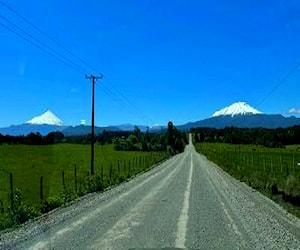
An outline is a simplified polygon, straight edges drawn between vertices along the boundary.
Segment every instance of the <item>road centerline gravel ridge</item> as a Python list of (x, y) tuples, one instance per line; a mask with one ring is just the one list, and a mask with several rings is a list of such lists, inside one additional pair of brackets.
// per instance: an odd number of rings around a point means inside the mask
[(62, 207), (34, 221), (29, 222), (14, 230), (0, 232), (0, 249), (113, 249), (172, 248), (199, 249), (300, 249), (300, 220), (284, 210), (277, 204), (245, 184), (233, 178), (216, 165), (197, 153), (190, 141), (184, 152), (173, 157), (147, 172), (139, 175), (136, 178), (104, 192), (91, 194), (77, 200), (68, 207)]

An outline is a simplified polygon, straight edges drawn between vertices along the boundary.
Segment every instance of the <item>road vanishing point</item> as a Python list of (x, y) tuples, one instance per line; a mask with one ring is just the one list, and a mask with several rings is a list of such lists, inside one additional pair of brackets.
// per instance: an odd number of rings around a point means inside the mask
[(184, 152), (173, 157), (145, 173), (139, 175), (127, 182), (101, 193), (93, 193), (77, 200), (67, 207), (63, 207), (53, 211), (36, 220), (29, 222), (14, 230), (5, 231), (0, 234), (0, 249), (108, 249), (207, 249), (300, 249), (300, 220), (286, 211), (269, 199), (245, 184), (233, 178), (212, 162), (208, 161), (206, 157), (196, 152), (192, 143), (190, 134), (190, 143), (186, 147)]

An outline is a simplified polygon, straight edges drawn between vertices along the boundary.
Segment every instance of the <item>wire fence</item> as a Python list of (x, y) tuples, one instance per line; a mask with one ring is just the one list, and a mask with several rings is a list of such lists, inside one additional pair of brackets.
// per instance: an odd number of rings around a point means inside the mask
[(28, 204), (44, 212), (51, 210), (53, 204), (48, 204), (55, 202), (59, 205), (64, 204), (78, 197), (86, 194), (90, 192), (101, 191), (105, 190), (107, 187), (118, 184), (127, 180), (138, 174), (147, 170), (167, 159), (170, 155), (165, 152), (157, 152), (149, 154), (148, 156), (135, 157), (125, 160), (119, 160), (103, 165), (97, 166), (94, 175), (90, 175), (90, 171), (83, 170), (75, 164), (72, 169), (68, 168), (61, 171), (56, 170), (51, 172), (51, 175), (46, 176), (42, 175), (31, 179), (31, 183), (23, 183), (22, 187), (18, 184), (22, 178), (21, 173), (16, 174), (6, 171), (0, 170), (0, 214), (4, 215), (14, 210), (16, 197), (16, 190), (20, 190), (23, 196), (22, 198), (24, 203)]

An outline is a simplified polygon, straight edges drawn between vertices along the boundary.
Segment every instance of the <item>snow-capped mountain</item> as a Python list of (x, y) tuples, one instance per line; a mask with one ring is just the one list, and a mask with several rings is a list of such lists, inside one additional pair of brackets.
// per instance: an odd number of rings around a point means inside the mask
[(236, 102), (229, 106), (215, 112), (212, 116), (212, 117), (225, 116), (229, 116), (233, 117), (237, 115), (251, 115), (262, 114), (262, 112), (252, 107), (248, 104), (245, 102)]
[(53, 113), (49, 110), (46, 111), (46, 112), (39, 116), (35, 117), (30, 120), (26, 122), (25, 123), (25, 124), (38, 125), (48, 125), (63, 126), (63, 122)]
[(237, 102), (214, 113), (212, 117), (202, 120), (187, 123), (178, 127), (179, 129), (187, 131), (193, 128), (205, 127), (216, 128), (234, 127), (245, 128), (256, 128), (260, 127), (273, 129), (274, 128), (285, 128), (297, 125), (300, 125), (300, 118), (292, 117), (285, 117), (279, 114), (264, 114), (260, 111), (252, 107), (245, 102)]

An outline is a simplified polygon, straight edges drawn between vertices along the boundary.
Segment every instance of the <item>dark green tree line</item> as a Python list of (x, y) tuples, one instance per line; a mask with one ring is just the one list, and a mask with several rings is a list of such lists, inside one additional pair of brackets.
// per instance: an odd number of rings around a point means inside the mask
[(282, 147), (285, 145), (300, 144), (300, 126), (292, 126), (294, 127), (284, 128), (271, 129), (261, 128), (245, 128), (227, 127), (222, 129), (208, 128), (199, 128), (190, 130), (195, 134), (195, 142), (220, 142), (236, 144), (251, 144), (262, 145), (266, 147)]

